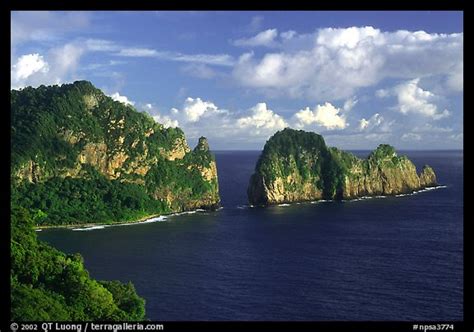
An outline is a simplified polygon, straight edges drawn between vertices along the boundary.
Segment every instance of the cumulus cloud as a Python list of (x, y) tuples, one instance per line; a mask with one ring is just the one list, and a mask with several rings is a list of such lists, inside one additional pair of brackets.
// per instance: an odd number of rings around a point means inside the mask
[[(359, 128), (357, 128), (361, 131), (369, 131), (373, 130), (377, 128), (380, 128), (384, 121), (384, 118), (379, 113), (375, 113), (373, 116), (368, 119), (362, 118), (359, 122)], [(382, 131), (388, 131), (387, 128), (383, 128), (386, 129)]]
[(275, 113), (267, 107), (266, 103), (259, 103), (253, 107), (249, 109), (251, 115), (244, 117), (238, 118), (237, 123), (238, 127), (243, 128), (253, 128), (257, 130), (257, 134), (263, 129), (271, 132), (283, 129), (288, 126), (287, 122), (279, 115)]
[(244, 38), (240, 39), (234, 41), (234, 45), (239, 46), (253, 47), (260, 46), (265, 46), (267, 47), (276, 46), (275, 38), (278, 36), (278, 30), (276, 29), (270, 29), (263, 31), (252, 37), (247, 39)]
[(42, 55), (38, 53), (29, 54), (25, 54), (19, 57), (11, 69), (11, 88), (21, 88), (27, 86), (37, 86), (41, 84), (59, 84), (65, 81), (76, 79), (76, 71), (78, 67), (79, 61), (85, 51), (83, 47), (75, 43), (68, 43), (64, 45), (50, 49), (48, 53)]
[(463, 33), (445, 34), (430, 34), (423, 31), (411, 31), (401, 30), (393, 32), (386, 32), (370, 27), (351, 27), (349, 28), (327, 28), (317, 30), (314, 34), (302, 35), (288, 32), (278, 40), (280, 47), (279, 52), (271, 52), (258, 56), (251, 52), (240, 55), (233, 71), (233, 77), (243, 86), (256, 88), (265, 93), (274, 92), (296, 98), (323, 99), (336, 100), (348, 98), (361, 88), (373, 86), (387, 78), (412, 79), (418, 77), (429, 77), (436, 76), (449, 77), (448, 84), (457, 89), (462, 88), (462, 71), (458, 70), (453, 75), (453, 68), (462, 63), (463, 43)]
[(437, 120), (444, 118), (450, 115), (450, 112), (446, 109), (441, 112), (438, 111), (438, 107), (434, 103), (437, 99), (436, 95), (429, 91), (425, 90), (418, 86), (420, 80), (417, 78), (401, 84), (395, 87), (394, 90), (398, 100), (398, 108), (400, 112), (404, 114), (413, 113), (422, 115)]
[(331, 103), (327, 102), (322, 105), (317, 105), (313, 111), (308, 107), (304, 109), (297, 112), (294, 116), (294, 120), (295, 126), (299, 128), (303, 128), (308, 127), (313, 124), (316, 124), (326, 129), (331, 130), (338, 129), (342, 129), (347, 128), (348, 124), (345, 116), (341, 114), (341, 109), (334, 107)]
[(36, 73), (48, 73), (49, 69), (48, 63), (44, 61), (43, 56), (37, 53), (32, 54), (27, 54), (19, 57), (16, 63), (12, 67), (11, 73), (12, 85), (17, 85), (29, 78), (32, 75)]
[(220, 144), (225, 141), (228, 147), (233, 144), (242, 147), (240, 144), (248, 144), (249, 147), (258, 142), (262, 143), (277, 131), (289, 126), (289, 124), (282, 115), (277, 114), (268, 107), (266, 103), (259, 103), (245, 110), (236, 110), (230, 111), (217, 106), (214, 102), (198, 98), (187, 97), (181, 108), (172, 108), (166, 112), (159, 111), (156, 107), (151, 104), (139, 104), (137, 108), (148, 113), (158, 122), (162, 124), (166, 127), (174, 127), (178, 126), (184, 130), (188, 139), (192, 141), (203, 135)]
[(110, 97), (114, 100), (122, 103), (126, 105), (129, 105), (134, 106), (135, 104), (135, 102), (128, 99), (128, 97), (124, 96), (119, 94), (119, 92), (116, 92), (110, 95)]
[(173, 113), (180, 113), (184, 115), (185, 121), (190, 122), (196, 122), (203, 118), (208, 117), (212, 115), (221, 113), (225, 113), (227, 111), (219, 109), (214, 103), (208, 101), (204, 101), (200, 98), (193, 98), (189, 97), (185, 100), (183, 108), (181, 111), (174, 109)]
[(179, 126), (179, 124), (178, 120), (172, 119), (170, 116), (157, 114), (153, 116), (153, 117), (155, 121), (161, 124), (166, 128), (172, 127), (174, 128)]

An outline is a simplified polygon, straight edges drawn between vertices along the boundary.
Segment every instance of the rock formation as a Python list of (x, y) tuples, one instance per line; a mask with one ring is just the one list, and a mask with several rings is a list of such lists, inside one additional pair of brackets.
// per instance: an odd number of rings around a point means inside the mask
[(13, 188), (27, 185), (28, 191), (35, 190), (38, 184), (48, 188), (48, 183), (54, 179), (89, 179), (104, 178), (111, 183), (135, 184), (139, 186), (143, 192), (151, 198), (163, 202), (162, 211), (167, 213), (199, 208), (216, 208), (220, 203), (216, 164), (206, 139), (201, 137), (194, 151), (189, 148), (182, 130), (178, 128), (165, 128), (146, 113), (138, 112), (131, 106), (113, 100), (87, 81), (78, 81), (72, 84), (65, 84), (61, 86), (41, 86), (35, 89), (30, 87), (18, 91), (11, 90), (11, 113), (12, 121), (11, 138), (12, 155), (11, 170)]
[(327, 147), (322, 136), (314, 133), (294, 130), (288, 128), (278, 132), (268, 140), (257, 163), (255, 171), (250, 180), (248, 191), (249, 203), (253, 205), (266, 205), (304, 201), (312, 201), (324, 199), (351, 199), (364, 196), (391, 195), (411, 192), (427, 187), (437, 185), (436, 176), (432, 168), (426, 165), (418, 176), (415, 165), (406, 156), (398, 156), (394, 148), (388, 145), (382, 144), (365, 159), (360, 159), (350, 153), (333, 148)]

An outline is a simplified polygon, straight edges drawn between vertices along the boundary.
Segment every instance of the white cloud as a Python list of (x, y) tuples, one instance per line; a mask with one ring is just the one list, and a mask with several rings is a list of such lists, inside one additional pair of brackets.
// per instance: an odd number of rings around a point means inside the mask
[(350, 111), (358, 102), (359, 101), (355, 98), (357, 97), (353, 97), (347, 100), (346, 100), (343, 106), (343, 110), (346, 111)]
[(456, 92), (462, 92), (463, 90), (463, 63), (461, 62), (455, 66), (452, 71), (451, 74), (448, 75), (446, 84), (449, 89)]
[(406, 133), (402, 135), (401, 138), (402, 141), (420, 141), (421, 139), (421, 135), (414, 133)]
[(234, 45), (239, 46), (245, 46), (249, 47), (264, 46), (269, 47), (276, 46), (275, 38), (278, 36), (278, 30), (276, 29), (270, 29), (263, 31), (252, 37), (247, 39), (244, 38), (240, 39), (234, 41)]
[(313, 111), (308, 107), (304, 109), (297, 112), (294, 116), (294, 122), (296, 127), (300, 128), (304, 128), (309, 126), (314, 123), (329, 130), (340, 129), (347, 128), (348, 124), (344, 115), (341, 115), (341, 109), (334, 107), (331, 103), (327, 102), (323, 105), (317, 105)]
[(379, 113), (375, 113), (373, 116), (368, 119), (362, 118), (359, 122), (359, 130), (362, 131), (370, 131), (378, 127), (383, 123), (384, 119)]
[(82, 45), (72, 42), (61, 46), (52, 48), (44, 56), (37, 53), (23, 55), (19, 57), (11, 69), (12, 76), (11, 83), (11, 88), (19, 88), (27, 86), (37, 86), (43, 84), (58, 84), (79, 78), (75, 75), (78, 67), (79, 61), (85, 51)]
[(36, 73), (48, 73), (49, 69), (48, 63), (44, 61), (43, 56), (37, 53), (32, 54), (27, 54), (22, 56), (18, 58), (17, 62), (12, 67), (11, 75), (12, 79), (12, 85), (15, 85), (25, 80), (32, 75)]
[(423, 89), (418, 86), (420, 80), (417, 78), (396, 86), (394, 90), (398, 100), (398, 110), (404, 114), (413, 113), (422, 115), (437, 120), (444, 118), (450, 115), (450, 112), (446, 109), (440, 113), (437, 106), (433, 103), (437, 100), (437, 96), (431, 92)]
[(252, 33), (259, 30), (261, 28), (264, 18), (263, 16), (257, 15), (258, 16), (253, 16), (251, 19), (251, 21), (245, 30)]
[(159, 54), (156, 50), (152, 49), (144, 48), (122, 48), (116, 55), (120, 56), (129, 57), (155, 57)]
[(233, 56), (226, 54), (185, 54), (177, 52), (162, 51), (158, 51), (154, 49), (146, 48), (123, 47), (117, 52), (113, 54), (117, 56), (130, 57), (151, 57), (164, 60), (171, 61), (183, 62), (196, 63), (220, 66), (232, 66), (235, 62)]
[(161, 124), (166, 128), (173, 127), (179, 127), (179, 121), (175, 119), (168, 115), (161, 114), (161, 113), (156, 106), (151, 103), (138, 103), (136, 108), (140, 111), (147, 113), (152, 116), (155, 121)]
[(81, 57), (85, 52), (84, 48), (80, 45), (72, 43), (69, 43), (61, 47), (55, 48), (51, 50), (52, 61), (54, 65), (53, 69), (55, 74), (59, 80), (69, 72), (74, 72), (78, 65), (79, 61)]
[(264, 129), (272, 131), (276, 131), (284, 128), (288, 126), (287, 122), (279, 115), (275, 113), (267, 107), (266, 103), (259, 103), (253, 107), (249, 110), (251, 115), (237, 119), (237, 123), (238, 127), (243, 128), (252, 128), (257, 129), (257, 133), (260, 133), (259, 129)]
[(174, 128), (179, 126), (179, 124), (178, 120), (172, 119), (170, 116), (157, 114), (153, 116), (153, 117), (155, 121), (161, 124), (166, 128), (172, 127)]
[(403, 30), (392, 32), (384, 32), (372, 27), (335, 28), (318, 29), (314, 34), (300, 35), (293, 33), (286, 34), (279, 40), (271, 39), (274, 44), (278, 42), (280, 51), (267, 53), (257, 57), (254, 53), (246, 53), (240, 56), (233, 71), (233, 75), (237, 82), (246, 87), (256, 88), (265, 93), (272, 92), (296, 98), (306, 97), (313, 100), (322, 99), (336, 100), (348, 98), (361, 88), (373, 86), (386, 78), (396, 78), (409, 79), (436, 76), (449, 77), (448, 82), (453, 88), (460, 89), (462, 80), (461, 70), (457, 70), (455, 76), (452, 69), (462, 62), (463, 44), (463, 33), (451, 34), (431, 34), (421, 31), (412, 32)]
[(280, 33), (280, 37), (285, 40), (289, 40), (294, 38), (297, 34), (296, 31), (291, 30), (284, 32)]
[(211, 115), (220, 113), (224, 113), (227, 111), (219, 109), (214, 103), (208, 101), (204, 101), (200, 98), (193, 98), (189, 97), (185, 100), (183, 109), (180, 111), (177, 110), (173, 113), (182, 113), (185, 117), (185, 121), (190, 122), (195, 122), (199, 121), (202, 117), (208, 117)]
[(381, 98), (385, 98), (389, 96), (390, 96), (390, 91), (386, 89), (377, 89), (375, 93), (376, 97)]
[(234, 58), (227, 54), (186, 54), (167, 52), (163, 53), (159, 53), (161, 54), (157, 57), (167, 60), (185, 62), (192, 62), (220, 66), (230, 66), (234, 65)]
[(109, 96), (114, 100), (122, 103), (126, 105), (129, 105), (134, 106), (135, 104), (135, 102), (128, 99), (128, 97), (121, 95), (117, 92), (114, 93)]
[(87, 39), (85, 42), (85, 46), (88, 50), (92, 51), (101, 52), (109, 52), (116, 51), (120, 48), (119, 47), (115, 42), (109, 40), (95, 39)]

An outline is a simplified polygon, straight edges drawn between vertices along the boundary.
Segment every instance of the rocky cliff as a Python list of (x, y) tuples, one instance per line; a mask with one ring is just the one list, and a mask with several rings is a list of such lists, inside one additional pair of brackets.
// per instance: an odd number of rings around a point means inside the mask
[[(15, 203), (47, 214), (42, 223), (61, 223), (58, 213), (70, 223), (80, 222), (117, 221), (122, 217), (128, 219), (154, 214), (167, 213), (200, 208), (216, 208), (219, 204), (218, 181), (215, 161), (205, 138), (200, 139), (196, 149), (192, 150), (188, 147), (183, 131), (178, 128), (165, 128), (148, 115), (137, 111), (131, 106), (113, 100), (87, 81), (79, 81), (72, 84), (16, 90), (11, 90), (11, 158), (12, 188), (14, 192)], [(66, 214), (53, 204), (62, 199), (74, 211), (74, 204), (81, 213), (71, 212)], [(115, 215), (102, 211), (102, 216), (92, 211), (99, 208), (103, 210), (115, 207), (124, 213)]]
[(364, 196), (391, 195), (403, 193), (409, 193), (422, 188), (437, 185), (436, 176), (432, 168), (425, 165), (419, 175), (414, 164), (406, 156), (398, 156), (393, 147), (383, 144), (371, 153), (367, 159), (360, 159), (350, 153), (333, 148), (327, 147), (322, 136), (314, 133), (294, 130), (288, 128), (278, 132), (268, 140), (257, 163), (255, 172), (251, 177), (248, 189), (248, 195), (249, 203), (253, 205), (267, 205), (303, 201), (311, 201), (323, 199), (350, 199)]

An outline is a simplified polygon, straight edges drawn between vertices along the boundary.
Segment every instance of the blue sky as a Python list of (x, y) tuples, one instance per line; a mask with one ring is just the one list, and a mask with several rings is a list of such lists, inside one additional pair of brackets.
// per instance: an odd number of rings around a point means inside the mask
[(352, 11), (348, 12), (314, 11), (177, 12), (165, 11), (131, 12), (38, 12), (11, 12), (11, 87), (15, 89), (44, 84), (60, 84), (82, 79), (88, 80), (113, 98), (132, 105), (139, 111), (148, 113), (165, 126), (179, 126), (185, 131), (189, 144), (194, 147), (199, 136), (207, 136), (212, 149), (261, 149), (268, 138), (276, 131), (288, 127), (321, 133), (329, 145), (347, 149), (372, 149), (381, 143), (389, 143), (400, 149), (462, 149), (463, 133), (463, 12), (406, 12)]

